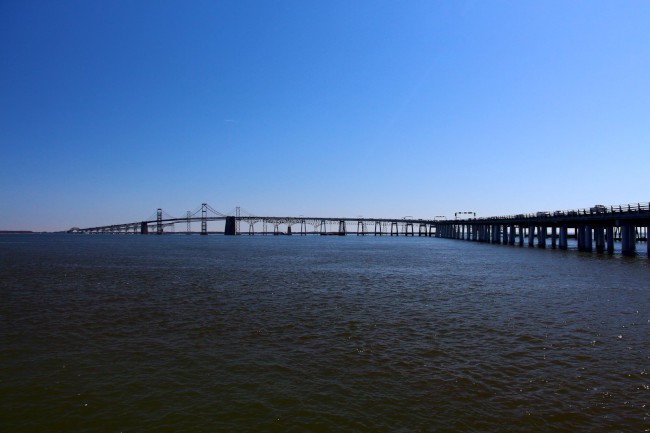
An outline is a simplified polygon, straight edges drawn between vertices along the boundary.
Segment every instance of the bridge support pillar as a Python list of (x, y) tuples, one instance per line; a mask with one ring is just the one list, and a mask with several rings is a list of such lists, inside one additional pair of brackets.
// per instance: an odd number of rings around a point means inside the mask
[(518, 227), (518, 244), (519, 246), (523, 246), (524, 244), (525, 233), (525, 229), (523, 225), (520, 224)]
[(568, 247), (568, 241), (567, 243), (568, 235), (568, 230), (567, 226), (561, 226), (559, 232), (560, 230), (559, 237), (559, 248), (565, 251)]
[(546, 248), (546, 243), (547, 227), (545, 226), (541, 226), (539, 227), (538, 228), (538, 242), (537, 247), (540, 248)]
[(492, 227), (492, 240), (491, 238), (492, 243), (500, 243), (500, 238), (501, 234), (500, 225), (496, 224), (493, 224)]
[(604, 253), (605, 249), (605, 239), (604, 230), (602, 226), (596, 226), (594, 229), (594, 236), (595, 240), (596, 252), (601, 254)]
[(148, 234), (148, 225), (147, 223), (143, 221), (140, 225), (140, 233), (145, 235)]
[(512, 224), (509, 228), (509, 235), (508, 244), (511, 245), (515, 245), (516, 233), (516, 227), (513, 225)]
[(576, 235), (578, 251), (584, 251), (584, 226), (579, 226), (575, 229), (576, 231)]
[(608, 226), (605, 231), (606, 233), (605, 239), (606, 241), (606, 249), (608, 254), (613, 254), (614, 252), (614, 227), (612, 226)]
[(647, 252), (649, 259), (650, 257), (650, 226), (649, 224), (646, 228), (646, 236)]
[(636, 249), (636, 241), (635, 226), (632, 224), (626, 223), (621, 226), (622, 254), (624, 255), (631, 256), (635, 255)]
[(339, 227), (338, 234), (339, 236), (343, 236), (346, 235), (346, 224), (344, 220), (340, 220), (339, 223)]
[[(236, 218), (233, 216), (228, 216), (226, 218), (224, 234), (225, 235), (229, 236), (236, 235)], [(203, 231), (202, 230), (202, 234), (204, 234)], [(207, 230), (206, 233), (204, 233), (207, 234)]]
[(533, 225), (529, 225), (528, 232), (528, 245), (529, 247), (533, 247), (534, 246), (535, 234), (535, 226)]
[(593, 250), (593, 238), (592, 227), (589, 225), (585, 225), (584, 228), (584, 251), (588, 252), (592, 252)]
[(554, 225), (551, 229), (551, 246), (553, 249), (557, 248), (557, 227), (555, 226)]

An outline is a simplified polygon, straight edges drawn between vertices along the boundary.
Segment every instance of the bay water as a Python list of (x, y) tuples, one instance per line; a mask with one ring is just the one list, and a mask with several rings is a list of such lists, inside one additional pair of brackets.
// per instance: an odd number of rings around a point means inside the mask
[(413, 432), (648, 431), (650, 427), (650, 264), (647, 257), (627, 257), (429, 238), (331, 236), (65, 235), (0, 235), (0, 432), (330, 432)]

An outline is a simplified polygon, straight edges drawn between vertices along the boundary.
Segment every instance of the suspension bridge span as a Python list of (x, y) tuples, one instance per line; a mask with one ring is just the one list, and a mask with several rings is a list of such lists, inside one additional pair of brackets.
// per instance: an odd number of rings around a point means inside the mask
[[(69, 233), (96, 234), (100, 233), (145, 234), (186, 233), (237, 235), (271, 234), (276, 235), (357, 235), (422, 236), (462, 240), (507, 245), (567, 249), (569, 237), (575, 239), (579, 251), (613, 254), (618, 249), (624, 255), (636, 255), (638, 243), (645, 242), (647, 254), (650, 258), (650, 243), (647, 238), (650, 227), (650, 202), (612, 206), (599, 205), (586, 209), (546, 212), (477, 218), (457, 218), (475, 213), (459, 212), (454, 219), (439, 217), (431, 219), (416, 219), (412, 217), (394, 218), (275, 216), (243, 215), (238, 207), (233, 215), (219, 212), (205, 202), (193, 212), (188, 211), (183, 217), (174, 217), (159, 209), (150, 218), (140, 221), (113, 225), (70, 229)], [(222, 221), (223, 230), (209, 232), (208, 223)], [(185, 225), (186, 231), (176, 231), (178, 225)], [(200, 231), (192, 231), (194, 225), (200, 225)], [(245, 230), (241, 230), (241, 223), (246, 223)], [(615, 248), (616, 243), (620, 243), (620, 248)]]

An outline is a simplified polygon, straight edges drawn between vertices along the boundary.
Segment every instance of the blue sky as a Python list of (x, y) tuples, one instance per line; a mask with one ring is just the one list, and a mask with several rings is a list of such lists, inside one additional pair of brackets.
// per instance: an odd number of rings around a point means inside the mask
[(650, 117), (650, 2), (552, 1), (116, 1), (10, 1), (0, 1), (0, 229), (54, 230), (135, 221), (149, 217), (159, 207), (178, 217), (204, 202), (225, 213), (239, 206), (252, 213), (270, 215), (401, 217), (427, 218), (471, 209), (483, 216), (649, 201)]

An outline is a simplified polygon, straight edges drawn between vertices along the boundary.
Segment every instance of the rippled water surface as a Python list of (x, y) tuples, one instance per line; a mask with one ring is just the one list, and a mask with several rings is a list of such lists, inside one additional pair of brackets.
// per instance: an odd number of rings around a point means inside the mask
[(650, 428), (650, 267), (647, 259), (491, 245), (431, 238), (293, 237), (10, 235), (0, 237), (0, 431), (49, 432), (87, 431), (108, 432), (314, 431), (403, 432), (420, 431), (643, 431)]

